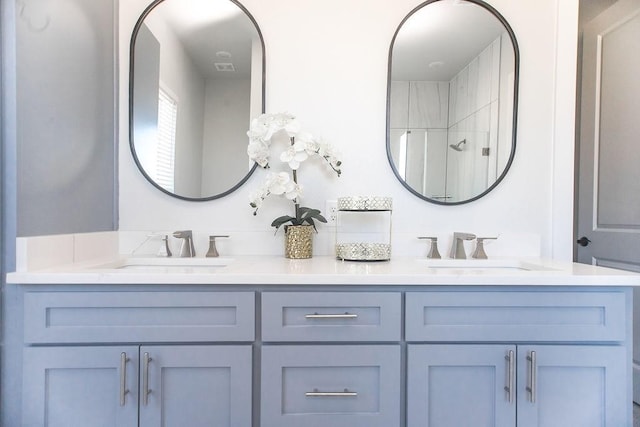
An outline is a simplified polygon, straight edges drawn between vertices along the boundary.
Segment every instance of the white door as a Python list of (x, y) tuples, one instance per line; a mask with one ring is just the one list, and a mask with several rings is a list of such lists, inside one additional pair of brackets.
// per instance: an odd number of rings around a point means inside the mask
[[(580, 157), (579, 174), (577, 245), (577, 258), (580, 262), (640, 272), (640, 0), (620, 0), (584, 26), (579, 147)], [(640, 360), (640, 293), (634, 294), (634, 319), (636, 335), (634, 339), (634, 360)], [(634, 400), (640, 399), (640, 380), (635, 382)], [(634, 361), (634, 370), (640, 378), (640, 367), (636, 370)]]

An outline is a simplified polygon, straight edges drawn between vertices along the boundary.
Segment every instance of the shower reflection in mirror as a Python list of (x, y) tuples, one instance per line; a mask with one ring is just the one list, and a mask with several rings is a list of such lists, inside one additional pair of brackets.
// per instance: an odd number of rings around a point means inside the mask
[(429, 4), (406, 19), (397, 32), (390, 55), (390, 72), (388, 108), (388, 153), (395, 173), (410, 190), (425, 199), (439, 203), (460, 203), (474, 199), (485, 192), (501, 178), (510, 163), (514, 146), (514, 97), (516, 74), (516, 54), (512, 39), (504, 24), (486, 9), (471, 2), (436, 1)]

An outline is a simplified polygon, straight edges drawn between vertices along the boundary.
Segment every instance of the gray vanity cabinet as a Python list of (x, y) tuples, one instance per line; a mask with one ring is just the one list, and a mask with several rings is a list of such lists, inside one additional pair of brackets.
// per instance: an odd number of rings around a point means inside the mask
[(619, 387), (625, 383), (625, 349), (617, 346), (563, 346), (543, 345), (535, 346), (495, 345), (408, 345), (408, 427), (488, 426), (523, 427), (554, 426), (626, 426), (624, 387)]
[(141, 427), (167, 425), (244, 427), (252, 425), (253, 343), (255, 336), (255, 294), (251, 292), (189, 292), (68, 291), (64, 292), (25, 292), (25, 343), (23, 369), (23, 426), (85, 426)]
[(208, 345), (206, 346), (143, 346), (140, 350), (140, 427), (163, 426), (187, 426), (192, 427), (225, 426), (250, 426), (252, 422), (252, 347), (248, 345), (230, 346)]
[(438, 427), (463, 426), (518, 427), (612, 427), (631, 425), (631, 289), (622, 287), (490, 286), (208, 285), (204, 286), (120, 285), (26, 285), (24, 292), (24, 319), (22, 381), (23, 425), (28, 427), (55, 426), (167, 426), (266, 427)]
[(504, 388), (510, 385), (508, 363), (504, 357), (513, 351), (515, 368), (515, 346), (495, 345), (408, 345), (408, 376), (407, 380), (408, 394), (408, 426), (435, 427), (460, 426), (515, 426), (516, 413), (515, 398), (515, 388), (511, 389), (512, 397)]
[[(584, 427), (623, 426), (632, 424), (626, 409), (630, 403), (627, 396), (626, 348), (614, 345), (592, 346), (570, 345), (527, 345), (518, 347), (517, 374), (517, 427), (568, 426), (572, 425)], [(535, 379), (533, 390), (531, 388), (531, 368)], [(531, 361), (531, 354), (535, 354), (535, 361)]]
[(70, 427), (137, 426), (138, 418), (138, 379), (137, 369), (127, 367), (138, 365), (138, 349), (134, 346), (114, 346), (112, 347), (27, 347), (24, 351), (23, 366), (23, 416), (22, 425), (26, 427), (59, 426)]
[(262, 296), (262, 334), (263, 340), (261, 370), (261, 427), (315, 427), (388, 427), (401, 425), (401, 325), (402, 319), (401, 292), (264, 292)]
[(454, 425), (539, 427), (572, 425), (584, 427), (624, 426), (630, 423), (628, 377), (628, 348), (623, 345), (628, 335), (626, 318), (628, 296), (625, 292), (612, 290), (604, 292), (483, 292), (455, 293), (451, 292), (407, 293), (406, 306), (406, 338), (408, 342), (407, 383), (407, 427), (446, 427)]
[(25, 349), (25, 367), (23, 393), (23, 422), (25, 426), (97, 427), (102, 426), (134, 427), (161, 426), (251, 426), (251, 370), (252, 346), (210, 346), (162, 346), (32, 347)]
[(401, 393), (400, 366), (400, 345), (287, 345), (282, 346), (267, 346), (263, 348), (262, 363), (261, 423), (262, 427), (326, 427), (386, 427), (400, 425), (400, 397)]

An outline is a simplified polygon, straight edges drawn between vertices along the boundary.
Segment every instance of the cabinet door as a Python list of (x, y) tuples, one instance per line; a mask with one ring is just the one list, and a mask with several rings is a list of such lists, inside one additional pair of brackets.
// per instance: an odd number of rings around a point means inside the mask
[(631, 400), (627, 398), (627, 385), (630, 372), (625, 348), (616, 346), (518, 346), (518, 426), (527, 427), (537, 426), (552, 427), (578, 426), (583, 427), (626, 426), (631, 425)]
[(492, 426), (514, 426), (516, 418), (515, 389), (515, 379), (516, 347), (505, 345), (412, 345), (408, 345), (407, 386), (407, 427)]
[(99, 427), (103, 426), (120, 427), (137, 426), (138, 418), (138, 392), (137, 388), (138, 374), (138, 347), (42, 347), (40, 348), (28, 348), (24, 349), (23, 382), (23, 426)]
[(140, 426), (187, 426), (246, 427), (252, 425), (252, 349), (251, 345), (237, 346), (212, 346), (143, 346), (140, 350)]

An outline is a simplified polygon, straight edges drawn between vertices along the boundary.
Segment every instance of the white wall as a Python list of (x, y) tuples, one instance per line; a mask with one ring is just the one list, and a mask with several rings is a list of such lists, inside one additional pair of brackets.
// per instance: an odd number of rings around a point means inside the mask
[[(145, 21), (151, 31), (160, 43), (162, 47), (160, 57), (160, 85), (178, 104), (176, 131), (175, 176), (175, 193), (190, 197), (198, 197), (202, 194), (201, 187), (202, 144), (203, 138), (205, 95), (206, 81), (192, 60), (185, 47), (169, 25), (163, 20), (161, 15), (156, 15), (152, 13)], [(128, 72), (120, 75), (128, 81)], [(128, 7), (121, 4), (122, 8)], [(123, 26), (120, 31), (125, 31)]]
[(239, 177), (245, 176), (251, 166), (246, 153), (247, 142), (246, 131), (250, 123), (249, 114), (250, 110), (251, 84), (250, 80), (224, 80), (208, 79), (206, 83), (205, 96), (204, 126), (201, 163), (202, 173), (201, 194), (206, 196), (223, 193), (237, 184)]
[[(449, 207), (429, 204), (408, 193), (391, 172), (385, 152), (385, 116), (388, 51), (393, 34), (403, 17), (422, 1), (418, 0), (327, 0), (320, 2), (301, 2), (297, 0), (243, 0), (243, 4), (254, 16), (264, 36), (266, 46), (267, 112), (288, 111), (297, 115), (306, 129), (339, 147), (343, 154), (343, 176), (337, 179), (320, 166), (305, 164), (300, 172), (300, 182), (305, 186), (303, 204), (324, 209), (325, 200), (352, 194), (388, 194), (394, 198), (393, 227), (395, 238), (394, 253), (426, 254), (426, 247), (415, 242), (417, 235), (463, 230), (485, 235), (504, 233), (523, 233), (540, 238), (542, 255), (568, 260), (572, 258), (573, 188), (573, 134), (578, 0), (493, 0), (489, 2), (505, 17), (515, 31), (521, 53), (519, 115), (516, 155), (510, 172), (496, 189), (481, 200), (465, 205)], [(154, 189), (138, 172), (131, 158), (127, 142), (128, 45), (132, 27), (149, 0), (121, 1), (121, 66), (120, 191), (120, 230), (173, 230), (188, 228), (203, 232), (222, 232), (232, 234), (228, 248), (232, 252), (243, 246), (232, 242), (253, 241), (252, 253), (282, 253), (282, 238), (274, 237), (269, 224), (276, 216), (291, 213), (284, 199), (270, 198), (255, 218), (248, 204), (248, 195), (264, 179), (264, 171), (259, 171), (238, 191), (222, 199), (201, 203), (186, 202), (172, 198)], [(331, 253), (331, 245), (322, 243), (333, 231), (325, 227), (320, 230), (315, 254)]]

